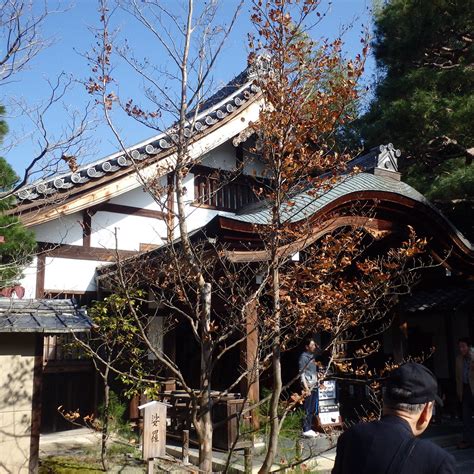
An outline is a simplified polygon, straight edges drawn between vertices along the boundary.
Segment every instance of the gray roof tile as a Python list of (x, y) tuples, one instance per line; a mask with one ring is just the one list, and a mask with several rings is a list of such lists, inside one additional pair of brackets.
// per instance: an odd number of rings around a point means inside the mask
[(73, 300), (67, 299), (63, 300), (41, 299), (27, 299), (23, 300), (6, 298), (0, 298), (0, 333), (10, 332), (21, 333), (47, 333), (51, 334), (71, 332), (86, 332), (91, 329), (92, 324), (85, 311), (79, 308)]
[(463, 286), (458, 286), (438, 288), (434, 288), (419, 290), (412, 295), (405, 297), (401, 300), (400, 307), (407, 312), (430, 311), (450, 311), (466, 304), (474, 300), (474, 284), (468, 284)]
[[(132, 160), (128, 159), (123, 152), (119, 152), (102, 159), (82, 166), (74, 172), (68, 172), (56, 175), (50, 178), (38, 180), (19, 189), (15, 195), (18, 201), (32, 201), (75, 188), (104, 176), (111, 176), (119, 170), (133, 167)], [(259, 90), (252, 80), (251, 71), (246, 69), (216, 93), (200, 105), (200, 111), (195, 122), (190, 122), (185, 131), (190, 136), (198, 136), (210, 127), (223, 120), (228, 116), (239, 112)], [(136, 163), (145, 161), (151, 156), (156, 156), (174, 146), (176, 142), (176, 124), (173, 124), (164, 132), (143, 142), (130, 147), (127, 151)], [(190, 116), (195, 113), (191, 111)]]

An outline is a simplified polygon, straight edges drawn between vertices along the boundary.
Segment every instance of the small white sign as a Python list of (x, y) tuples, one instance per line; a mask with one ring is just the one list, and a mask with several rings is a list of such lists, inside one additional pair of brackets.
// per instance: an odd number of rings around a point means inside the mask
[(319, 413), (319, 418), (321, 426), (322, 425), (329, 425), (337, 423), (339, 423), (340, 416), (339, 411), (331, 411), (333, 412)]

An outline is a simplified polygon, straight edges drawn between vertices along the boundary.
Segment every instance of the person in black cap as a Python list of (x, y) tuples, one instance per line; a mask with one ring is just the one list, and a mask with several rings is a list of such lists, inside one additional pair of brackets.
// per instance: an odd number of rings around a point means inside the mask
[(384, 395), (383, 417), (378, 421), (356, 424), (339, 437), (333, 474), (422, 474), (442, 474), (455, 473), (455, 462), (453, 457), (443, 449), (427, 440), (421, 440), (416, 438), (426, 430), (431, 419), (434, 402), (442, 403), (437, 394), (437, 382), (433, 374), (421, 364), (410, 362), (401, 366), (392, 373), (387, 380)]

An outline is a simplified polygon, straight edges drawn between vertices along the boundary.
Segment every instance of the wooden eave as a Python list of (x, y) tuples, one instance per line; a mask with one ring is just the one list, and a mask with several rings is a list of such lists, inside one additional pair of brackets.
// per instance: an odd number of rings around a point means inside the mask
[[(23, 224), (27, 227), (50, 221), (64, 215), (71, 214), (105, 202), (112, 198), (137, 188), (141, 184), (136, 172), (154, 172), (153, 166), (158, 167), (161, 163), (163, 168), (160, 172), (160, 176), (167, 175), (169, 162), (176, 152), (176, 147), (171, 147), (165, 151), (149, 157), (144, 161), (115, 172), (110, 175), (106, 175), (65, 191), (61, 191), (49, 197), (35, 200), (21, 204), (11, 210), (11, 213), (19, 216)], [(215, 124), (210, 126), (202, 132), (190, 143), (190, 147), (196, 146), (210, 135), (216, 133), (231, 122), (241, 125), (239, 129), (224, 139), (221, 134), (217, 142), (205, 151), (210, 151), (240, 133), (244, 129), (248, 127), (248, 123), (252, 118), (248, 119), (244, 116), (252, 105), (259, 101), (261, 95), (257, 94), (247, 100), (236, 112), (229, 115)]]
[[(435, 259), (446, 267), (474, 277), (474, 251), (458, 234), (455, 228), (438, 212), (429, 206), (406, 197), (394, 193), (378, 191), (362, 191), (347, 194), (333, 201), (308, 219), (309, 224), (315, 228), (310, 237), (305, 240), (304, 244), (296, 242), (288, 247), (283, 247), (281, 251), (290, 256), (328, 233), (345, 226), (358, 226), (365, 227), (369, 232), (380, 231), (392, 232), (400, 229), (406, 225), (412, 226), (419, 237), (425, 237), (428, 241), (430, 251)], [(263, 225), (240, 221), (229, 217), (219, 216), (217, 221), (224, 241), (229, 241), (229, 236), (241, 236), (243, 240), (253, 235), (258, 235), (258, 228)], [(235, 261), (258, 261), (267, 259), (265, 251), (247, 250), (228, 250), (227, 257)], [(359, 216), (346, 213), (358, 204), (363, 208), (373, 209), (372, 216)]]

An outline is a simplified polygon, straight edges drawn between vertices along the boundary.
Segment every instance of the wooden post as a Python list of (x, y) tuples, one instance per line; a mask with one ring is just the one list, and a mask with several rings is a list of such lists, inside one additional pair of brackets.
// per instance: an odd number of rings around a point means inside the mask
[(39, 459), (39, 447), (41, 420), (41, 395), (43, 371), (43, 353), (44, 335), (40, 333), (35, 335), (35, 351), (33, 377), (32, 411), (30, 433), (30, 449), (29, 472), (37, 472)]
[(244, 468), (245, 474), (252, 474), (253, 467), (253, 463), (252, 448), (248, 446), (244, 448)]
[(182, 435), (182, 460), (184, 464), (189, 464), (189, 430), (183, 430)]
[(37, 263), (36, 286), (36, 291), (35, 298), (44, 298), (45, 273), (46, 263), (46, 257), (44, 253), (39, 253), (37, 257)]
[(406, 343), (405, 330), (405, 323), (399, 312), (396, 312), (394, 316), (393, 322), (391, 328), (392, 338), (393, 352), (394, 362), (399, 363), (403, 360), (405, 356), (405, 352), (404, 347)]
[[(241, 346), (240, 356), (241, 358), (241, 366), (247, 371), (247, 375), (242, 379), (241, 386), (241, 393), (248, 398), (250, 404), (255, 403), (259, 401), (259, 384), (258, 361), (258, 323), (256, 310), (257, 306), (256, 301), (253, 301), (248, 304), (245, 312), (246, 322), (246, 337)], [(259, 421), (256, 415), (256, 410), (252, 410), (250, 414), (252, 418), (252, 427), (259, 430)]]

